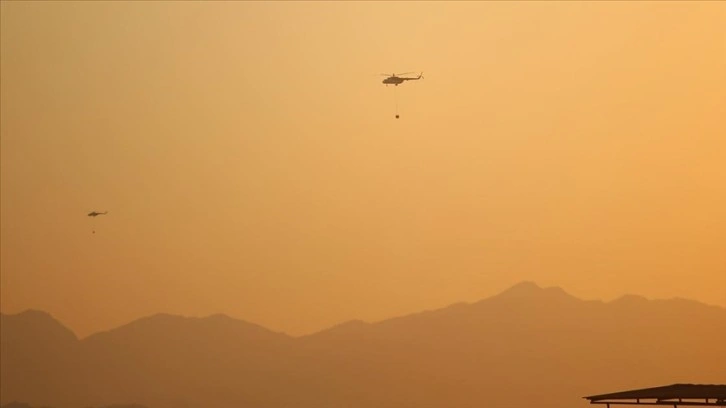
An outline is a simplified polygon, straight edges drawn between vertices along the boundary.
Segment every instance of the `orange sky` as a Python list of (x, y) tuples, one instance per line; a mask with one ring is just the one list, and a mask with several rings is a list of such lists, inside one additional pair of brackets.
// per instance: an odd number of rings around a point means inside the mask
[[(370, 321), (489, 296), (525, 279), (560, 287), (581, 298), (608, 300), (630, 292), (653, 298), (686, 297), (726, 307), (726, 2), (527, 2), (397, 3), (203, 2), (1, 2), (1, 268), (0, 307), (5, 314), (31, 308), (49, 311), (82, 336), (158, 312), (200, 316), (219, 312), (293, 334), (308, 333), (354, 317)], [(393, 88), (382, 86), (380, 72), (423, 71), (426, 79), (397, 88), (400, 118), (396, 121)], [(93, 221), (84, 214), (92, 210), (111, 212)]]

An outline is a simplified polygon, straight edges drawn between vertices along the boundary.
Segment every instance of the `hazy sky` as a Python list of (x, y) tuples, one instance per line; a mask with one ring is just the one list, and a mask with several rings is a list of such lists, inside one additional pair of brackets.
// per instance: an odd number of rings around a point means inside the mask
[[(609, 300), (630, 292), (653, 298), (685, 297), (726, 307), (726, 2), (526, 2), (399, 3), (205, 2), (1, 2), (1, 310), (9, 314), (32, 308), (48, 311), (82, 336), (158, 312), (199, 316), (221, 312), (291, 334), (307, 333), (350, 319), (374, 320), (488, 297), (524, 279), (562, 287), (580, 298)], [(423, 71), (425, 79), (397, 87), (400, 120), (395, 119), (394, 88), (381, 85), (381, 72)], [(85, 215), (91, 210), (110, 211), (95, 221)]]

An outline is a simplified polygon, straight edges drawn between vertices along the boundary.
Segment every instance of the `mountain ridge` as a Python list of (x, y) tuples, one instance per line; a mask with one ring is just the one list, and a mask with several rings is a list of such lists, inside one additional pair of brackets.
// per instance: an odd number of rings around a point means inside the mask
[(373, 325), (382, 323), (392, 320), (427, 314), (437, 314), (449, 309), (475, 305), (496, 300), (505, 300), (509, 301), (534, 296), (547, 296), (551, 299), (569, 300), (607, 305), (617, 305), (625, 303), (670, 303), (681, 302), (696, 307), (704, 307), (722, 310), (726, 310), (723, 306), (709, 304), (696, 300), (677, 297), (665, 299), (649, 299), (641, 295), (633, 294), (624, 294), (609, 301), (605, 301), (597, 299), (582, 299), (575, 296), (558, 286), (543, 287), (532, 281), (524, 280), (494, 295), (471, 302), (456, 302), (443, 307), (394, 316), (371, 322), (360, 319), (352, 319), (329, 326), (308, 334), (296, 336), (289, 335), (282, 331), (273, 330), (256, 323), (230, 316), (224, 313), (215, 313), (204, 316), (188, 316), (163, 312), (140, 317), (116, 327), (95, 332), (81, 338), (76, 335), (74, 331), (48, 312), (36, 309), (27, 309), (17, 313), (10, 314), (0, 312), (0, 316), (7, 318), (19, 318), (31, 316), (38, 320), (49, 319), (58, 323), (80, 341), (82, 341), (97, 335), (132, 326), (156, 320), (168, 319), (185, 321), (189, 322), (198, 321), (225, 320), (244, 323), (274, 333), (293, 338), (301, 338), (311, 336), (324, 332), (362, 325)]
[(213, 405), (221, 408), (245, 406), (260, 408), (337, 408), (344, 404), (352, 408), (443, 408), (455, 405), (464, 408), (474, 408), (484, 405), (516, 408), (535, 400), (541, 408), (554, 408), (581, 403), (580, 397), (599, 389), (638, 388), (645, 384), (726, 382), (726, 344), (716, 340), (726, 337), (726, 309), (683, 300), (649, 300), (631, 296), (612, 302), (580, 300), (557, 288), (543, 288), (526, 282), (500, 294), (472, 303), (461, 303), (371, 323), (352, 320), (307, 336), (293, 337), (220, 314), (203, 317), (188, 317), (159, 313), (80, 340), (49, 314), (37, 311), (1, 317), (0, 402), (25, 401), (34, 406), (65, 408), (105, 406), (121, 401), (134, 401), (153, 408), (199, 407)]
[(726, 344), (717, 340), (726, 337), (726, 309), (680, 300), (651, 301), (631, 296), (617, 302), (582, 301), (559, 289), (544, 289), (525, 283), (498, 295), (471, 304), (463, 303), (370, 323), (352, 320), (307, 336), (293, 337), (220, 314), (203, 317), (186, 317), (161, 313), (137, 319), (128, 324), (79, 340), (48, 314), (40, 312), (1, 316), (0, 403), (23, 400), (34, 406), (65, 408), (109, 405), (119, 401), (134, 401), (153, 408), (254, 406), (258, 408), (335, 408), (346, 405), (352, 408), (443, 408), (453, 405), (470, 408), (486, 405), (514, 408), (535, 400), (541, 408), (573, 406), (594, 389), (621, 389), (651, 384), (678, 383), (726, 383)]

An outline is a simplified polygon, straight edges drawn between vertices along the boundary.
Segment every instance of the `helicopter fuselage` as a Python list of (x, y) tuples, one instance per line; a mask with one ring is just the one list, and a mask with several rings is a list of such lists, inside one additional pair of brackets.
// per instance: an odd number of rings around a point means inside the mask
[(406, 80), (403, 78), (392, 76), (393, 77), (389, 77), (383, 80), (382, 83), (387, 85), (392, 84), (397, 86), (397, 85), (402, 83)]

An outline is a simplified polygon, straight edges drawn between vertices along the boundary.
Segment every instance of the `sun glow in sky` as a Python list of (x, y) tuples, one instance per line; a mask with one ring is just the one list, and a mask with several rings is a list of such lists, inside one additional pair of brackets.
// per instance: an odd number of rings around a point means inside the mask
[[(5, 314), (30, 308), (48, 311), (82, 336), (158, 312), (192, 315), (223, 313), (293, 334), (308, 333), (350, 319), (374, 320), (488, 297), (524, 279), (562, 287), (580, 298), (609, 300), (630, 292), (654, 298), (684, 297), (726, 307), (726, 2), (359, 2), (1, 2), (1, 289), (0, 306)], [(423, 70), (425, 79), (396, 88), (400, 118), (395, 120), (394, 88), (381, 85), (382, 73)], [(94, 220), (85, 215), (93, 209), (110, 213)]]

